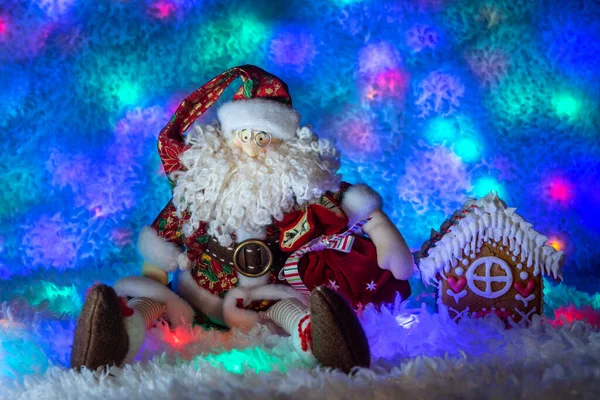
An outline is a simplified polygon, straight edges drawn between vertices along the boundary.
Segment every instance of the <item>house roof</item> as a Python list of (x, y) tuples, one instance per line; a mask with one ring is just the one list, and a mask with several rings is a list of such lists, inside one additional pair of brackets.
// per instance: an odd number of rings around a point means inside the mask
[(455, 267), (463, 257), (463, 250), (468, 255), (482, 246), (483, 242), (490, 240), (501, 241), (514, 256), (520, 258), (520, 262), (526, 263), (528, 268), (534, 267), (534, 276), (538, 275), (540, 271), (557, 279), (562, 279), (562, 267), (564, 260), (564, 253), (545, 244), (549, 239), (532, 228), (532, 224), (527, 222), (519, 215), (515, 213), (516, 208), (507, 208), (505, 203), (492, 191), (480, 200), (470, 199), (465, 202), (461, 210), (457, 211), (441, 225), (439, 233), (432, 229), (430, 239), (423, 244), (419, 258), (419, 267), (423, 281), (427, 284), (435, 280), (437, 272), (449, 264)]

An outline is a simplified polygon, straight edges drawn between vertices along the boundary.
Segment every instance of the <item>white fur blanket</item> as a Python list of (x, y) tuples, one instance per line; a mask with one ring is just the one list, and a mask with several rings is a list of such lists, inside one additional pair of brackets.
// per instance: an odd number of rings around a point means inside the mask
[(52, 366), (42, 374), (29, 375), (22, 379), (0, 379), (0, 398), (5, 399), (165, 399), (253, 399), (257, 398), (280, 399), (353, 399), (420, 398), (443, 399), (533, 399), (596, 398), (600, 392), (600, 333), (582, 321), (555, 329), (537, 318), (529, 328), (504, 329), (503, 323), (491, 317), (485, 320), (466, 319), (457, 324), (425, 310), (407, 310), (403, 304), (379, 312), (367, 307), (361, 316), (372, 348), (372, 369), (359, 371), (353, 376), (304, 364), (292, 349), (288, 338), (277, 337), (258, 329), (248, 333), (194, 330), (170, 332), (161, 326), (150, 331), (139, 361), (122, 369), (113, 368), (109, 375), (90, 372), (77, 373), (62, 367)]

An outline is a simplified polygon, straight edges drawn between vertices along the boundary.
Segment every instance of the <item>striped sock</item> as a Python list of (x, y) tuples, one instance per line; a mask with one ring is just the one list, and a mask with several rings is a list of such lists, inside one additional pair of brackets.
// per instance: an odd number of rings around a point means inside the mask
[(160, 317), (165, 313), (167, 308), (165, 303), (162, 303), (152, 299), (143, 297), (134, 297), (128, 301), (128, 306), (141, 315), (146, 325), (146, 327), (150, 327)]
[(296, 299), (285, 299), (279, 301), (265, 312), (264, 315), (273, 321), (291, 335), (295, 334), (298, 330), (298, 325), (305, 316), (309, 314), (309, 310), (303, 303)]
[(279, 301), (267, 310), (263, 315), (277, 324), (292, 336), (293, 341), (298, 348), (309, 360), (314, 360), (311, 350), (311, 328), (309, 308), (297, 299), (285, 299)]

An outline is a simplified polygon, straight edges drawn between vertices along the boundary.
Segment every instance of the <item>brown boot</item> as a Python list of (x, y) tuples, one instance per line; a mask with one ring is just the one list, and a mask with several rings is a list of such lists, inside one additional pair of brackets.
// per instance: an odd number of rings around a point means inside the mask
[(99, 367), (122, 364), (128, 351), (129, 341), (122, 314), (120, 300), (113, 288), (102, 284), (93, 286), (88, 292), (75, 331), (71, 359), (71, 367), (78, 369), (85, 367), (91, 370), (95, 370)]
[(370, 367), (370, 351), (368, 341), (357, 316), (343, 296), (329, 287), (321, 286), (312, 291), (310, 297), (311, 330), (312, 338), (312, 353), (322, 366), (337, 368), (348, 373), (355, 367)]

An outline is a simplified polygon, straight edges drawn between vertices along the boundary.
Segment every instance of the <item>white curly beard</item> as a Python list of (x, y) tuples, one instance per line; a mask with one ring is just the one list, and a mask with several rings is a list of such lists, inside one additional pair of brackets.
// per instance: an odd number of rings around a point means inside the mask
[(207, 232), (219, 240), (221, 246), (231, 246), (233, 242), (231, 234), (241, 229), (247, 232), (259, 232), (276, 220), (281, 220), (286, 212), (292, 211), (293, 207), (321, 197), (326, 191), (337, 191), (342, 177), (336, 173), (339, 167), (339, 154), (331, 142), (317, 139), (308, 126), (299, 129), (297, 138), (284, 142), (275, 151), (269, 148), (264, 158), (250, 158), (239, 149), (230, 145), (220, 134), (218, 127), (211, 125), (197, 125), (190, 129), (185, 141), (191, 147), (182, 154), (181, 161), (188, 170), (172, 174), (176, 184), (173, 194), (174, 203), (180, 217), (185, 210), (190, 212), (191, 218), (182, 228), (184, 235), (191, 235), (203, 221), (208, 223)]

